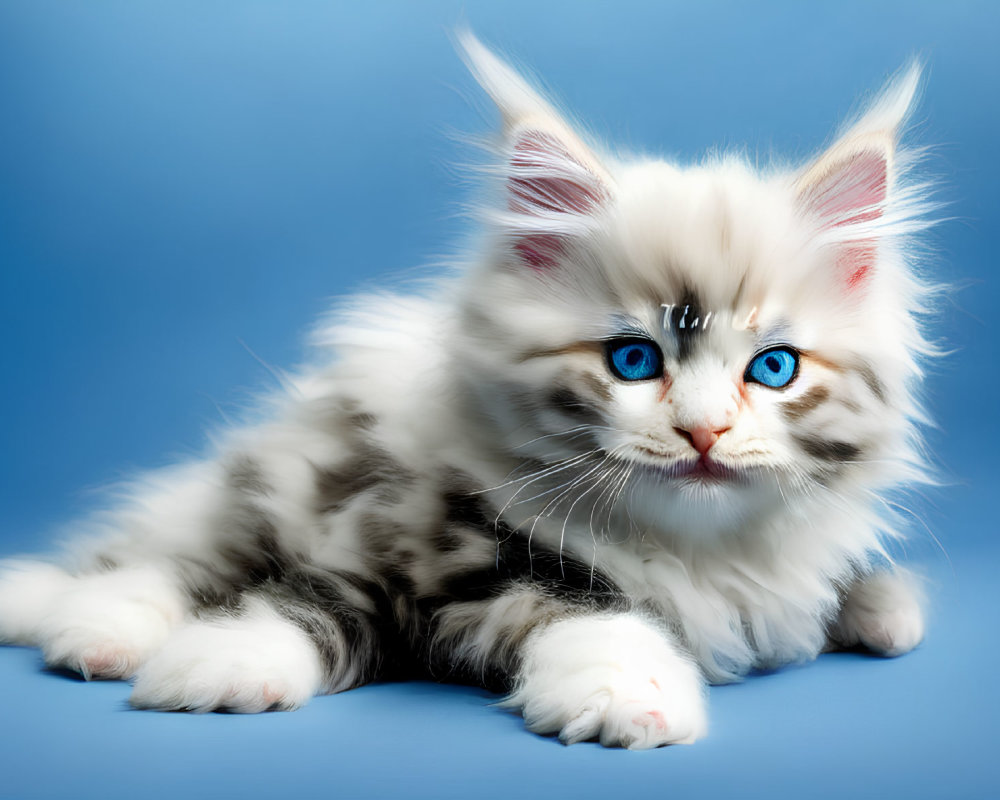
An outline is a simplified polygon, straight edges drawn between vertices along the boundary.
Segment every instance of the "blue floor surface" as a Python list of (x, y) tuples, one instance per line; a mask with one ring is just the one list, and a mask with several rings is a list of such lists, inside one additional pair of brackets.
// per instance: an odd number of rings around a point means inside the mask
[(4, 742), (0, 752), (0, 796), (7, 798), (329, 797), (348, 798), (616, 798), (636, 796), (683, 798), (994, 798), (1000, 795), (1000, 765), (996, 756), (995, 720), (1000, 709), (1000, 691), (992, 673), (1000, 658), (996, 621), (1000, 598), (996, 553), (957, 554), (934, 569), (932, 627), (926, 643), (907, 656), (889, 661), (857, 653), (829, 653), (813, 663), (751, 678), (741, 684), (713, 688), (710, 701), (711, 733), (700, 743), (643, 752), (607, 750), (591, 742), (568, 747), (524, 731), (520, 718), (490, 705), (497, 697), (476, 688), (425, 683), (373, 685), (335, 696), (321, 697), (297, 712), (254, 715), (164, 713), (130, 710), (126, 683), (85, 682), (68, 675), (43, 670), (36, 650), (0, 648)]

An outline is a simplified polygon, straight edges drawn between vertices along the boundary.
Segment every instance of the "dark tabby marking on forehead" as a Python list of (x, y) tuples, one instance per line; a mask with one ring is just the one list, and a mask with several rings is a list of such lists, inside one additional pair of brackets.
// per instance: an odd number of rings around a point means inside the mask
[(846, 462), (855, 460), (862, 452), (860, 447), (846, 442), (838, 441), (830, 441), (811, 436), (802, 436), (796, 435), (795, 440), (806, 453), (818, 459), (833, 462)]
[(359, 494), (374, 489), (374, 498), (383, 503), (398, 502), (400, 492), (414, 482), (416, 475), (393, 458), (382, 447), (370, 442), (363, 442), (349, 458), (336, 467), (328, 468), (316, 468), (316, 486), (318, 507), (321, 513), (335, 512)]
[(828, 386), (818, 385), (811, 388), (798, 398), (782, 404), (783, 413), (788, 421), (797, 421), (827, 401), (831, 395)]
[(693, 290), (688, 288), (683, 291), (680, 300), (664, 312), (663, 325), (667, 332), (672, 334), (677, 344), (677, 356), (679, 361), (685, 361), (692, 356), (700, 339), (700, 335), (706, 328), (706, 313), (703, 308), (700, 300)]

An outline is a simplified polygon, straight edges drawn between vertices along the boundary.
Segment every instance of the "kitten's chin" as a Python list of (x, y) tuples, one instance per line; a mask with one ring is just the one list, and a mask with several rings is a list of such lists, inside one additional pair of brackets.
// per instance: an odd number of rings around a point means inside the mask
[(657, 469), (645, 470), (637, 478), (636, 487), (631, 497), (630, 510), (638, 523), (674, 536), (700, 538), (728, 534), (737, 534), (755, 524), (783, 501), (775, 481), (766, 481), (754, 470), (734, 469), (715, 464), (699, 464), (665, 472)]

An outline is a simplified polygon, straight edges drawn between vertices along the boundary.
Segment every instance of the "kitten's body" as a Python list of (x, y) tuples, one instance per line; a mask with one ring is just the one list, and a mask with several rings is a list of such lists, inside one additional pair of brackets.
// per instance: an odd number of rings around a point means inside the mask
[[(897, 655), (920, 642), (923, 618), (904, 573), (875, 571), (886, 527), (878, 512), (878, 493), (917, 476), (911, 387), (924, 346), (913, 317), (920, 290), (904, 258), (903, 235), (915, 227), (913, 198), (900, 189), (895, 139), (916, 84), (913, 72), (898, 81), (840, 142), (806, 171), (760, 176), (735, 159), (684, 171), (664, 163), (599, 160), (529, 87), (471, 38), (464, 42), (474, 70), (504, 112), (504, 182), (488, 216), (484, 254), (462, 277), (442, 280), (429, 299), (372, 296), (320, 334), (333, 362), (292, 379), (270, 422), (229, 434), (215, 459), (154, 476), (137, 488), (65, 569), (33, 562), (9, 563), (0, 580), (0, 634), (9, 641), (41, 645), (48, 661), (96, 677), (136, 677), (134, 703), (159, 708), (259, 710), (300, 705), (312, 696), (403, 673), (475, 681), (506, 690), (534, 730), (636, 747), (695, 740), (706, 730), (701, 681), (727, 681), (754, 669), (812, 658), (832, 641)], [(652, 342), (663, 360), (660, 373), (635, 380), (616, 375), (609, 360), (616, 341)], [(797, 367), (788, 384), (775, 388), (751, 380), (748, 364), (771, 349), (793, 348)]]

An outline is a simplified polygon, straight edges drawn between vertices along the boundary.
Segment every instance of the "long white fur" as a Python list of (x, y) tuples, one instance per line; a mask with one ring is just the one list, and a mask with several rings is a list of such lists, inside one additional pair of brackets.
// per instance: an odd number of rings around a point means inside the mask
[(598, 737), (603, 744), (645, 749), (666, 744), (692, 743), (708, 731), (701, 677), (696, 665), (672, 644), (670, 634), (633, 615), (607, 615), (564, 619), (542, 629), (528, 644), (526, 661), (514, 692), (504, 701), (507, 706), (521, 709), (528, 728), (540, 733), (557, 733), (566, 744)]
[(289, 710), (305, 704), (322, 689), (322, 665), (315, 645), (304, 632), (265, 603), (258, 601), (252, 603), (237, 616), (220, 616), (214, 619), (190, 622), (177, 630), (159, 652), (145, 662), (136, 676), (131, 702), (138, 707), (180, 710), (208, 711), (220, 708), (252, 714), (274, 708)]
[[(706, 732), (701, 680), (730, 681), (753, 668), (809, 659), (822, 650), (846, 591), (841, 637), (895, 655), (917, 645), (924, 631), (919, 605), (905, 578), (864, 576), (893, 528), (879, 503), (883, 493), (925, 475), (916, 424), (924, 418), (913, 393), (921, 356), (931, 352), (918, 323), (929, 291), (913, 271), (910, 235), (924, 225), (925, 193), (904, 174), (912, 157), (897, 144), (919, 80), (916, 66), (902, 73), (827, 152), (803, 168), (757, 172), (737, 157), (720, 158), (692, 168), (596, 152), (527, 83), (470, 35), (460, 37), (470, 67), (503, 112), (500, 179), (485, 210), (486, 245), (459, 278), (444, 278), (426, 297), (365, 296), (316, 332), (321, 364), (289, 378), (289, 390), (272, 402), (272, 421), (221, 436), (218, 452), (250, 451), (277, 485), (271, 509), (291, 547), (333, 568), (359, 566), (357, 532), (348, 524), (320, 539), (305, 512), (309, 467), (340, 447), (328, 424), (334, 395), (363, 396), (398, 458), (422, 475), (458, 468), (492, 488), (497, 505), (529, 519), (536, 540), (601, 568), (638, 600), (659, 609), (676, 627), (670, 633), (633, 614), (572, 618), (540, 626), (531, 637), (512, 698), (533, 729), (634, 747), (692, 741)], [(0, 577), (0, 639), (42, 645), (49, 661), (93, 673), (127, 677), (138, 669), (134, 702), (164, 708), (259, 710), (300, 705), (323, 688), (318, 654), (306, 636), (262, 602), (236, 616), (197, 621), (176, 593), (170, 563), (179, 556), (202, 558), (222, 479), (217, 462), (208, 460), (142, 478), (119, 509), (94, 521), (94, 538), (105, 552), (112, 540), (126, 571), (88, 576), (92, 550), (78, 546), (73, 575), (45, 564), (8, 564)], [(593, 528), (593, 513), (580, 515), (531, 494), (559, 485), (567, 428), (525, 430), (512, 416), (506, 393), (513, 386), (538, 391), (587, 364), (577, 355), (525, 364), (522, 354), (605, 337), (609, 318), (624, 310), (652, 330), (662, 323), (655, 313), (685, 280), (722, 308), (742, 281), (748, 303), (718, 329), (719, 353), (732, 349), (752, 316), (762, 329), (790, 324), (796, 343), (831, 355), (862, 353), (881, 381), (887, 401), (877, 406), (857, 376), (811, 367), (784, 399), (797, 398), (826, 381), (853, 404), (869, 404), (863, 415), (826, 407), (817, 425), (872, 437), (876, 454), (851, 468), (832, 492), (790, 479), (800, 467), (778, 418), (777, 398), (759, 395), (753, 415), (738, 414), (715, 363), (690, 363), (676, 375), (677, 403), (665, 418), (650, 386), (614, 386), (609, 411), (615, 421), (597, 434), (603, 450), (643, 460), (638, 445), (653, 438), (666, 450), (683, 447), (671, 429), (709, 416), (732, 426), (722, 454), (776, 469), (768, 492), (660, 487), (631, 472), (597, 473), (609, 534)], [(878, 221), (824, 228), (802, 208), (805, 188), (859, 144), (884, 148), (893, 177)], [(527, 130), (554, 136), (572, 161), (542, 159), (531, 170), (592, 181), (608, 202), (587, 214), (516, 212), (502, 200), (513, 144)], [(846, 295), (829, 265), (838, 245), (875, 239), (878, 259), (863, 299)], [(513, 239), (538, 233), (564, 236), (570, 271), (531, 277), (510, 246)], [(510, 474), (528, 455), (556, 464), (527, 492)], [(498, 612), (465, 649), (485, 662), (496, 634), (512, 621)], [(533, 600), (515, 597), (506, 610), (529, 617)], [(782, 503), (782, 515), (764, 514), (765, 502)], [(432, 513), (418, 503), (409, 512), (417, 518)]]

